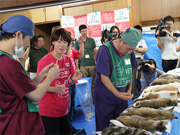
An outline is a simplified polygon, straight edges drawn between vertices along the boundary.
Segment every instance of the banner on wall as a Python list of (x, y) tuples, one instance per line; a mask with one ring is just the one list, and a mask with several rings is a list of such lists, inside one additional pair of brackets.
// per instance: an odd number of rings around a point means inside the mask
[(110, 30), (111, 26), (115, 25), (121, 30), (119, 31), (123, 31), (130, 27), (129, 20), (129, 9), (127, 8), (123, 9), (121, 9), (112, 11), (98, 12), (89, 13), (84, 15), (76, 16), (63, 16), (61, 17), (61, 21), (62, 27), (66, 29), (71, 32), (71, 33), (77, 40), (79, 36), (80, 37), (79, 29), (79, 25), (84, 24), (87, 26), (88, 30), (88, 37), (94, 38), (97, 48), (98, 49), (101, 44), (102, 31), (106, 29)]

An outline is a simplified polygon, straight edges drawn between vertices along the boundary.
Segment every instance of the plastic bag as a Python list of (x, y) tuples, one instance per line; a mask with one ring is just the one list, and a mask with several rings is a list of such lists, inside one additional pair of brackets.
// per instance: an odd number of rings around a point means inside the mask
[(92, 77), (90, 81), (86, 80), (88, 79), (82, 78), (84, 79), (79, 80), (77, 85), (76, 86), (76, 91), (78, 88), (78, 92), (76, 92), (79, 102), (85, 117), (85, 120), (88, 121), (91, 119), (94, 114), (93, 111), (93, 102), (91, 90), (91, 84), (93, 84), (89, 82), (92, 82)]

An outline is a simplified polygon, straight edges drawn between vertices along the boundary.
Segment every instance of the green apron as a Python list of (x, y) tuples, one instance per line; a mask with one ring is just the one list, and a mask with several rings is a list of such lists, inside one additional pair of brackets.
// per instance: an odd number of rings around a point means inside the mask
[(105, 44), (104, 45), (108, 47), (112, 60), (113, 64), (113, 69), (110, 79), (113, 84), (116, 88), (120, 88), (124, 87), (128, 85), (131, 79), (132, 75), (132, 70), (131, 57), (130, 53), (129, 55), (125, 55), (122, 57), (118, 56), (114, 51), (112, 46), (109, 42)]
[[(30, 101), (31, 100), (27, 99), (27, 104), (29, 113), (30, 112), (39, 112), (39, 107), (38, 103)], [(5, 55), (13, 59), (14, 59), (12, 56), (4, 52), (0, 52), (0, 56), (3, 55)], [(28, 76), (28, 73), (27, 72), (22, 65), (21, 65), (26, 75)], [(0, 109), (0, 113), (2, 113), (1, 107)]]

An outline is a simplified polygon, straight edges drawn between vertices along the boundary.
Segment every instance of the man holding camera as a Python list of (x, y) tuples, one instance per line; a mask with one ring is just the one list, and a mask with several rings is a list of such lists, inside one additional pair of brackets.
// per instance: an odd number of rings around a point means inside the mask
[(162, 65), (164, 72), (166, 72), (175, 68), (176, 68), (177, 62), (179, 55), (176, 50), (176, 46), (177, 38), (174, 33), (179, 33), (179, 31), (177, 31), (173, 30), (174, 22), (174, 21), (173, 17), (169, 16), (168, 16), (164, 18), (164, 23), (166, 27), (162, 29), (158, 29), (156, 32), (157, 42), (158, 46), (161, 51), (162, 57)]
[(150, 83), (151, 83), (161, 75), (164, 73), (164, 72), (157, 68), (156, 65), (156, 61), (153, 59), (149, 59), (144, 61), (143, 61), (139, 63), (138, 70), (141, 71), (141, 80), (140, 78), (141, 86), (141, 92), (143, 91), (145, 87), (150, 85)]

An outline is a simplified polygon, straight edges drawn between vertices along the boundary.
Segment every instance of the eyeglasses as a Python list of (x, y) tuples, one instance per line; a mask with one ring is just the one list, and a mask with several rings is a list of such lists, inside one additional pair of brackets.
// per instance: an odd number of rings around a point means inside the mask
[(85, 30), (81, 30), (81, 32), (87, 32), (87, 29), (83, 29)]

